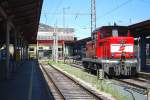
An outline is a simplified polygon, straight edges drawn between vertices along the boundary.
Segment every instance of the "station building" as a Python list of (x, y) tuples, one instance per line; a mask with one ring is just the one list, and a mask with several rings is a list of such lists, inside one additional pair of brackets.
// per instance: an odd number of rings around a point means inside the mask
[(57, 28), (43, 24), (41, 24), (43, 23), (39, 24), (39, 27), (37, 35), (37, 54), (39, 58), (52, 58), (53, 51), (54, 45), (54, 35), (58, 36), (57, 37), (58, 45), (58, 58), (60, 58), (60, 59), (65, 56), (72, 56), (73, 52), (73, 47), (70, 45), (74, 42), (75, 38), (74, 34), (74, 29), (72, 28)]

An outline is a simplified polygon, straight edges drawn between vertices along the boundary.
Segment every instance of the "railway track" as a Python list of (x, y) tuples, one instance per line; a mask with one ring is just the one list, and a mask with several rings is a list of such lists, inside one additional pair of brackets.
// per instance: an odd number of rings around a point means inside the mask
[(146, 95), (147, 95), (148, 90), (150, 87), (150, 83), (145, 81), (145, 82), (138, 79), (139, 78), (136, 78), (132, 79), (115, 79), (111, 80), (115, 83), (118, 83), (116, 84), (126, 88), (134, 91), (141, 94)]
[(139, 72), (138, 75), (138, 76), (143, 78), (148, 79), (150, 80), (150, 73)]
[[(138, 73), (137, 77), (131, 78), (121, 78), (123, 79), (114, 78), (112, 79), (112, 83), (113, 81), (115, 85), (117, 82), (117, 86), (118, 85), (125, 87), (141, 94), (142, 94), (146, 95), (148, 91), (150, 88), (150, 74), (144, 73)], [(71, 66), (82, 69), (85, 69), (80, 65), (72, 64)]]
[(93, 92), (87, 89), (81, 85), (76, 81), (75, 81), (71, 78), (65, 74), (61, 72), (57, 69), (51, 66), (51, 68), (48, 64), (44, 63), (41, 63), (42, 69), (44, 70), (48, 77), (54, 85), (57, 90), (57, 94), (58, 92), (61, 99), (62, 98), (65, 100), (79, 99), (82, 100), (108, 100), (107, 98), (101, 95), (97, 94), (96, 94)]

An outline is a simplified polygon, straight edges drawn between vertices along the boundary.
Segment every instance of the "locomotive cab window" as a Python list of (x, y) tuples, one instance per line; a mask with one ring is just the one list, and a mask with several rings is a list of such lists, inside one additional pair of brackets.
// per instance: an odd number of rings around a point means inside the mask
[(112, 36), (114, 37), (118, 37), (118, 30), (117, 29), (113, 29), (112, 32)]
[(115, 37), (124, 36), (128, 36), (128, 29), (124, 28), (120, 28), (116, 29), (112, 29), (112, 36)]

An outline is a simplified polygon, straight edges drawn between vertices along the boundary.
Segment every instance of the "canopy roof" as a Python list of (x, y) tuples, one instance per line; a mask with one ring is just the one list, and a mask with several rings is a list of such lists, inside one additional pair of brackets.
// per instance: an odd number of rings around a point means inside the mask
[(147, 36), (150, 35), (150, 20), (145, 20), (147, 21), (140, 22), (129, 26), (130, 31), (131, 29), (131, 34), (135, 37), (143, 36)]
[[(39, 22), (41, 11), (43, 0), (1, 0), (0, 3), (0, 16), (1, 22), (5, 20), (5, 17), (9, 18), (9, 19), (17, 30), (19, 30), (19, 32), (28, 43), (31, 43), (36, 42), (36, 38), (38, 29)], [(5, 41), (5, 40), (4, 36), (5, 38), (6, 33), (4, 33), (6, 32), (2, 33), (0, 37), (0, 41)], [(10, 36), (12, 37), (14, 36)], [(11, 39), (12, 42), (12, 38)]]

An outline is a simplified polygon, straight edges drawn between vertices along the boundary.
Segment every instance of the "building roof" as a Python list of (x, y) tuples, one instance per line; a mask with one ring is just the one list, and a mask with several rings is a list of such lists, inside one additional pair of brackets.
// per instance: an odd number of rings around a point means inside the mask
[(39, 26), (37, 38), (37, 40), (53, 40), (54, 38), (54, 33), (59, 33), (57, 34), (57, 38), (58, 40), (73, 41), (74, 39), (74, 28), (55, 28), (51, 26), (44, 24), (40, 23)]
[(105, 29), (110, 29), (117, 28), (122, 29), (126, 29), (130, 30), (132, 36), (135, 37), (143, 36), (147, 37), (145, 36), (150, 36), (150, 20), (145, 20), (147, 21), (144, 21), (137, 23), (127, 26), (103, 26), (98, 28), (93, 31), (93, 33), (100, 30)]
[(150, 35), (150, 20), (145, 20), (147, 21), (143, 21), (129, 26), (130, 31), (131, 29), (131, 33), (134, 37), (143, 36), (141, 35), (146, 36)]
[(55, 32), (53, 31), (62, 32), (69, 33), (74, 32), (74, 28), (55, 28), (51, 26), (41, 23), (40, 22), (38, 31), (41, 32)]

